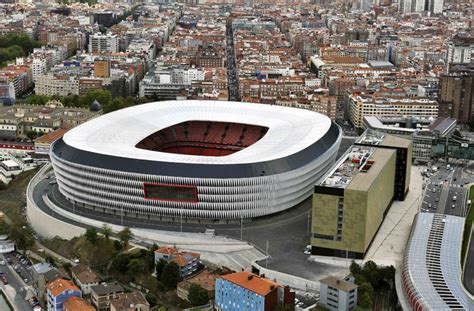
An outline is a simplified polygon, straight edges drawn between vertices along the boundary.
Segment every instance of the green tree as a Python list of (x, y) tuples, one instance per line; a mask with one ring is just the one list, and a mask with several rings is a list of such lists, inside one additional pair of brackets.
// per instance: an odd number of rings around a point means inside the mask
[(95, 244), (97, 240), (97, 230), (95, 228), (91, 227), (86, 230), (85, 236), (88, 241), (92, 244)]
[(294, 305), (288, 304), (280, 304), (276, 307), (275, 311), (294, 311), (295, 309)]
[(152, 307), (156, 306), (158, 302), (157, 298), (154, 294), (150, 292), (151, 293), (146, 294), (145, 299), (146, 297), (146, 299), (149, 303), (151, 307)]
[(30, 232), (29, 232), (25, 226), (18, 224), (13, 224), (11, 228), (12, 228), (10, 232), (10, 237), (15, 243), (18, 249), (25, 250), (29, 249), (30, 248), (34, 245), (34, 238)]
[(45, 259), (45, 261), (51, 265), (52, 266), (56, 266), (56, 264), (55, 259), (51, 256), (48, 255)]
[(156, 276), (158, 280), (161, 280), (161, 278), (163, 270), (167, 263), (164, 259), (160, 259), (156, 264), (155, 270), (156, 272)]
[(147, 269), (149, 270), (153, 270), (155, 264), (154, 259), (155, 261), (155, 252), (158, 248), (157, 244), (155, 243), (148, 249), (146, 255), (146, 259)]
[(127, 270), (129, 275), (133, 277), (146, 271), (146, 265), (142, 259), (134, 258), (136, 259), (131, 259), (127, 266)]
[(112, 231), (111, 227), (107, 224), (104, 223), (102, 226), (101, 231), (105, 238), (106, 242), (109, 242), (110, 234), (111, 236)]
[(28, 132), (27, 130), (26, 135), (30, 141), (32, 141), (38, 137), (38, 133), (32, 130), (29, 131)]
[(171, 289), (175, 289), (180, 279), (180, 271), (179, 267), (176, 263), (171, 261), (164, 266), (163, 271), (161, 275), (161, 281), (164, 287), (169, 290)]
[(125, 249), (127, 247), (129, 242), (132, 237), (132, 233), (130, 228), (129, 227), (125, 227), (124, 229), (118, 232), (118, 234), (119, 238), (122, 243)]
[(364, 282), (359, 286), (358, 291), (358, 304), (361, 308), (366, 309), (373, 309), (375, 294), (375, 292), (371, 284), (367, 282)]
[(123, 249), (122, 243), (121, 245), (120, 241), (116, 240), (114, 240), (113, 245), (115, 250), (118, 251), (119, 251)]
[(128, 269), (128, 264), (130, 263), (131, 259), (130, 255), (126, 253), (119, 253), (114, 259), (112, 263), (112, 268), (117, 271), (121, 273), (126, 273)]
[(63, 269), (69, 273), (71, 272), (72, 264), (70, 262), (66, 262), (62, 264)]
[(209, 296), (207, 291), (199, 285), (197, 284), (192, 283), (190, 286), (188, 295), (188, 299), (192, 306), (201, 306), (207, 304), (209, 301)]

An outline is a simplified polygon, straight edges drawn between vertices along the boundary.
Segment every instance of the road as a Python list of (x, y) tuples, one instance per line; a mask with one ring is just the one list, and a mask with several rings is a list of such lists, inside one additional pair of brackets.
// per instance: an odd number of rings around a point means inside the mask
[(436, 165), (440, 169), (430, 178), (425, 180), (425, 193), (421, 207), (422, 212), (430, 212), (465, 217), (467, 212), (467, 199), (468, 189), (463, 186), (472, 181), (472, 176), (463, 174), (463, 167), (456, 164), (451, 170), (446, 168), (446, 166)]
[(28, 302), (24, 299), (26, 294), (26, 289), (27, 285), (18, 275), (14, 270), (12, 266), (7, 262), (7, 260), (3, 254), (0, 254), (0, 261), (5, 261), (7, 264), (0, 266), (0, 270), (4, 273), (9, 284), (5, 286), (5, 292), (9, 293), (13, 292), (12, 289), (17, 293), (14, 297), (14, 302), (19, 310), (23, 311), (24, 310), (32, 310)]
[(240, 101), (239, 91), (238, 84), (238, 80), (235, 63), (236, 63), (234, 51), (232, 26), (228, 26), (226, 30), (226, 40), (227, 62), (227, 67), (228, 85), (229, 101)]
[[(226, 224), (195, 224), (183, 222), (183, 232), (203, 232), (207, 229), (214, 229), (217, 235), (223, 235), (238, 239), (242, 239), (255, 245), (266, 254), (268, 241), (268, 254), (272, 257), (267, 261), (260, 264), (272, 269), (310, 279), (317, 279), (320, 274), (327, 271), (331, 271), (332, 267), (327, 265), (313, 262), (307, 262), (308, 256), (302, 253), (309, 240), (311, 198), (291, 209), (278, 214), (249, 221), (244, 220), (241, 228), (240, 223)], [(51, 185), (48, 179), (43, 179), (33, 191), (33, 198), (40, 208), (46, 213), (64, 221), (83, 227), (88, 227), (78, 222), (73, 221), (55, 213), (43, 202), (43, 195), (46, 194), (52, 202), (68, 211), (104, 222), (133, 227), (180, 232), (181, 228), (180, 222), (161, 222), (154, 220), (137, 219), (133, 217), (123, 217), (119, 215), (105, 214), (78, 206), (74, 206), (61, 195), (56, 184)], [(353, 141), (349, 139), (343, 139), (338, 154), (341, 155)]]

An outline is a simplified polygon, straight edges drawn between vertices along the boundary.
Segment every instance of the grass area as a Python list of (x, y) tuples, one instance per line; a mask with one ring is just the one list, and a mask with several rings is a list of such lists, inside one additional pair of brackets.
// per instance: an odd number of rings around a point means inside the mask
[(26, 219), (24, 215), (24, 208), (26, 205), (26, 189), (29, 182), (33, 176), (37, 173), (38, 169), (28, 171), (14, 177), (14, 179), (4, 188), (6, 189), (0, 191), (0, 210), (6, 214), (11, 221), (18, 224), (22, 224), (26, 223)]
[[(474, 208), (471, 206), (469, 209), (469, 213), (467, 214), (465, 224), (463, 236), (462, 246), (461, 259), (462, 263), (464, 262), (465, 254), (467, 249), (470, 233), (471, 235), (471, 230), (472, 224), (474, 221)], [(469, 200), (473, 201), (474, 199), (474, 186), (471, 186), (469, 192)]]

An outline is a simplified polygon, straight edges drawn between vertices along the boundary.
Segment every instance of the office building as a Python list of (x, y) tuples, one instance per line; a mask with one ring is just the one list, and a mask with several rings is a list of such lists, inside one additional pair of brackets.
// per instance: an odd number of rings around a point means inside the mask
[(363, 258), (374, 238), (393, 200), (403, 200), (408, 192), (410, 180), (412, 145), (410, 140), (386, 134), (366, 132), (340, 159), (328, 172), (315, 187), (313, 196), (312, 231), (311, 242), (313, 254), (354, 258)]
[(378, 97), (366, 94), (358, 94), (356, 93), (349, 96), (349, 118), (352, 124), (357, 128), (363, 128), (364, 116), (376, 116), (384, 118), (392, 118), (409, 117), (423, 119), (430, 119), (435, 120), (438, 116), (438, 104), (436, 101), (428, 99), (404, 98), (388, 98)]
[(242, 271), (230, 274), (224, 275), (216, 279), (215, 292), (215, 306), (217, 310), (227, 311), (242, 310), (266, 311), (275, 310), (280, 305), (294, 304), (295, 293), (290, 291), (290, 289), (267, 279), (251, 273)]
[(395, 183), (396, 151), (382, 148), (363, 146), (352, 146), (330, 170), (320, 183), (315, 186), (313, 198), (312, 227), (311, 245), (313, 254), (354, 258), (363, 258), (384, 218), (393, 199)]
[(394, 199), (400, 201), (404, 200), (409, 190), (411, 171), (412, 155), (413, 151), (412, 142), (410, 139), (387, 134), (375, 131), (367, 130), (355, 141), (355, 145), (364, 146), (376, 146), (379, 148), (384, 148), (396, 150), (396, 169), (394, 189)]
[(330, 276), (320, 280), (320, 300), (319, 304), (330, 310), (335, 311), (348, 311), (353, 310), (357, 307), (358, 285), (345, 280), (339, 279), (333, 276)]

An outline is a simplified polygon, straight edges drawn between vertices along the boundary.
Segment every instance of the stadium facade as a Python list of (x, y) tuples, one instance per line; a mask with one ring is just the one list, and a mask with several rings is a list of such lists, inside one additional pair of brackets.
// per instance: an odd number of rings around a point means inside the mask
[(292, 207), (311, 196), (315, 183), (334, 162), (341, 140), (341, 129), (326, 116), (308, 110), (260, 104), (208, 101), (167, 101), (137, 106), (110, 113), (83, 124), (71, 130), (53, 145), (50, 156), (60, 191), (64, 197), (76, 204), (102, 212), (154, 219), (173, 219), (180, 217), (215, 220), (219, 221), (263, 216), (279, 212)]

